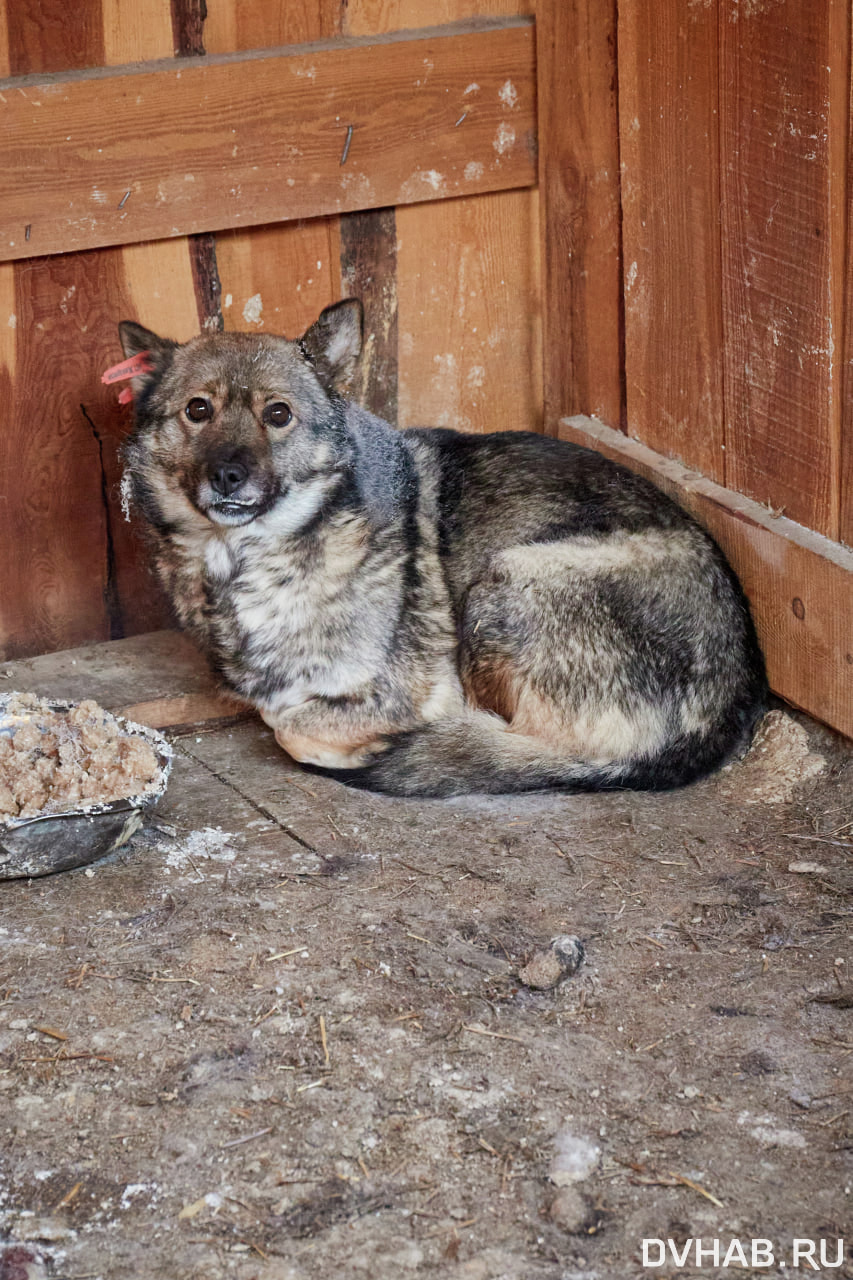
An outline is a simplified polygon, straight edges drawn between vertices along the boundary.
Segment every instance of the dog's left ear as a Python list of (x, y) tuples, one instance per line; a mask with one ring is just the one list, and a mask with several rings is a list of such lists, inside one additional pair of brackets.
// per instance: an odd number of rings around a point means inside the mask
[(324, 309), (318, 319), (307, 331), (299, 341), (299, 345), (313, 366), (318, 378), (327, 390), (339, 390), (347, 384), (355, 371), (362, 349), (363, 307), (359, 299), (346, 299)]

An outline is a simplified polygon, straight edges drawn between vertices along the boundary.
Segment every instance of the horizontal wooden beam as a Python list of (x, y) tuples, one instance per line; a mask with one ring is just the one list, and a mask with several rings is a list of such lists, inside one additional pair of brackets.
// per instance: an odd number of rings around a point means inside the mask
[(716, 538), (739, 577), (751, 604), (772, 687), (777, 694), (848, 736), (853, 737), (853, 639), (850, 622), (853, 617), (853, 552), (690, 470), (591, 418), (579, 416), (561, 420), (559, 437), (592, 448), (652, 480), (690, 512)]
[(534, 30), (528, 19), (508, 19), (448, 26), (372, 39), (333, 40), (282, 50), (207, 57), (39, 77), (21, 77), (0, 82), (0, 261), (528, 186), (536, 181)]

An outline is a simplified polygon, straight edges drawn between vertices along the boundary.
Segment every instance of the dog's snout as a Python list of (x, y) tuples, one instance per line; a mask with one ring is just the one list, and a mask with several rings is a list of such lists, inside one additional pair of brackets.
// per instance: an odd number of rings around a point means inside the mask
[(248, 468), (241, 462), (237, 460), (231, 460), (213, 465), (210, 469), (209, 476), (211, 486), (222, 498), (229, 498), (244, 483), (248, 476)]

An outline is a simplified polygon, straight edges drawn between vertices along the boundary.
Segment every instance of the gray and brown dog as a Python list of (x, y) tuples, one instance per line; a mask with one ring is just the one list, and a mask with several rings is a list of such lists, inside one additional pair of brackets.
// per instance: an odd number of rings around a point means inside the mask
[(361, 304), (350, 299), (326, 309), (299, 342), (266, 335), (204, 334), (181, 346), (127, 321), (119, 327), (126, 356), (148, 352), (148, 368), (133, 379), (136, 425), (125, 452), (134, 494), (153, 531), (156, 566), (181, 622), (197, 636), (227, 687), (255, 705), (289, 755), (358, 785), (409, 796), (540, 789), (672, 788), (700, 778), (744, 749), (766, 698), (764, 668), (744, 596), (718, 548), (692, 520), (653, 486), (592, 452), (534, 434), (510, 432), (479, 436), (438, 429), (397, 430), (341, 396), (361, 351)]

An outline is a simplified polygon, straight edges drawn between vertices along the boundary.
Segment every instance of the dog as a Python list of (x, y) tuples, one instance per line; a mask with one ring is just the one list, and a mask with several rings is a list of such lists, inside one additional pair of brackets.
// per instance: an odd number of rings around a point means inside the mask
[(297, 342), (265, 334), (205, 333), (180, 346), (126, 320), (119, 327), (124, 353), (134, 361), (135, 426), (124, 449), (133, 497), (151, 528), (156, 569), (181, 623), (197, 638), (227, 689), (256, 707), (290, 757), (351, 784), (398, 795), (429, 796), (538, 790), (672, 789), (698, 780), (745, 751), (768, 692), (762, 658), (743, 591), (716, 544), (686, 513), (645, 480), (588, 449), (524, 431), (477, 435), (436, 428), (396, 429), (343, 397), (362, 350), (362, 305), (349, 298), (327, 308)]

